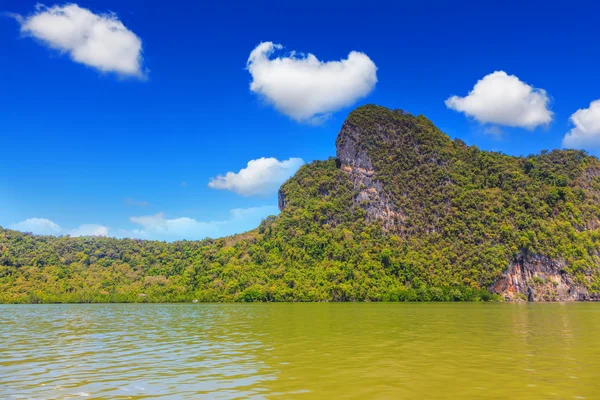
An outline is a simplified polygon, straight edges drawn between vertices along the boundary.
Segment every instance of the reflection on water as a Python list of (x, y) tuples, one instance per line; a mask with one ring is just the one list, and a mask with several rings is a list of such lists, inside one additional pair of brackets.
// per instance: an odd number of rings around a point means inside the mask
[(460, 398), (485, 399), (600, 399), (600, 304), (341, 304), (159, 305), (139, 304), (135, 305), (68, 305), (0, 306), (0, 398), (301, 398), (455, 399)]

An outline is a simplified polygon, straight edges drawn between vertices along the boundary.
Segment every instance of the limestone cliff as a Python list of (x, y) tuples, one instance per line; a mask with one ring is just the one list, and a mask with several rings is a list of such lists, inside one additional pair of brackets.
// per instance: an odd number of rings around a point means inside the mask
[[(510, 265), (504, 275), (490, 288), (491, 292), (501, 295), (505, 301), (559, 301), (563, 302), (576, 301), (600, 300), (600, 296), (596, 294), (590, 294), (584, 282), (579, 282), (566, 271), (567, 266), (563, 260), (551, 259), (547, 257), (521, 253)], [(582, 279), (589, 279), (585, 275)]]
[(367, 221), (380, 220), (386, 228), (395, 224), (398, 219), (403, 215), (398, 211), (385, 193), (382, 183), (376, 179), (373, 164), (370, 157), (364, 149), (360, 147), (359, 142), (360, 129), (349, 124), (344, 124), (336, 142), (336, 155), (342, 171), (347, 174), (355, 189), (355, 195), (353, 199), (354, 205), (362, 208), (366, 211)]

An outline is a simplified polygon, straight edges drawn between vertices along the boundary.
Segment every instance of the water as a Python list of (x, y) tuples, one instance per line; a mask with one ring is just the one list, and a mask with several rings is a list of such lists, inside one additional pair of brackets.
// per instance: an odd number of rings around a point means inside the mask
[(600, 304), (581, 304), (354, 304), (158, 305), (64, 305), (0, 306), (0, 398), (182, 398), (367, 399), (600, 399)]

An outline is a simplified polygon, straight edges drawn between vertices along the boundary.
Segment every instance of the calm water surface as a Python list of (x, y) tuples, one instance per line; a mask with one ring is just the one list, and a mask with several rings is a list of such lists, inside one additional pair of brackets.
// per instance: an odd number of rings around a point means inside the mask
[(407, 399), (600, 399), (600, 304), (382, 304), (132, 305), (66, 305), (0, 306), (0, 398), (175, 398), (235, 398), (334, 399), (342, 398)]

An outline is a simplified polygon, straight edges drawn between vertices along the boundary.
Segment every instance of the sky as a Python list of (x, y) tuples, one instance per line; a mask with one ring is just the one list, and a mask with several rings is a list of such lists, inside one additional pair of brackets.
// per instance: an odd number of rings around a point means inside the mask
[(600, 26), (597, 22), (600, 6), (597, 2), (482, 1), (357, 2), (293, 1), (211, 2), (132, 0), (89, 0), (72, 3), (39, 3), (27, 0), (1, 0), (0, 17), (0, 226), (42, 234), (130, 237), (171, 241), (225, 236), (252, 229), (265, 217), (277, 213), (277, 188), (303, 164), (335, 156), (335, 139), (347, 114), (357, 106), (372, 103), (425, 115), (448, 135), (484, 149), (522, 156), (554, 148), (579, 148), (600, 156)]

